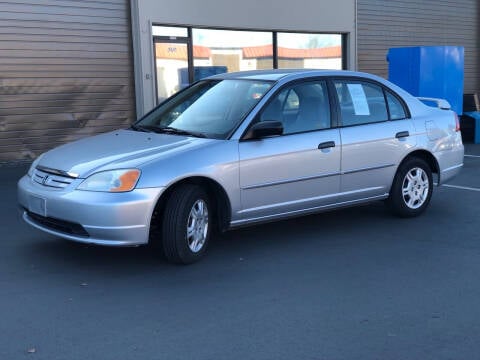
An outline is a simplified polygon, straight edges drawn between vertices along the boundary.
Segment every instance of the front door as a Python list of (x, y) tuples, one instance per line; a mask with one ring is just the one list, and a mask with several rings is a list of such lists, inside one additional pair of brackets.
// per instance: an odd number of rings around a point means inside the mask
[(330, 105), (325, 81), (310, 82), (293, 85), (281, 90), (272, 98), (255, 121), (277, 120), (283, 122), (284, 134), (280, 136), (239, 142), (240, 167), (240, 181), (242, 208), (238, 216), (239, 222), (249, 220), (267, 220), (270, 216), (289, 215), (315, 209), (334, 203), (340, 186), (339, 180), (341, 155), (340, 130), (331, 128)]

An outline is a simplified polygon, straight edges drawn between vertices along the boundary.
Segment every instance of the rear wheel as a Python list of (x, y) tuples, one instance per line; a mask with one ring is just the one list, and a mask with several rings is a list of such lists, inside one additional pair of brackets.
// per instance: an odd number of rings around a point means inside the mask
[(179, 187), (175, 190), (166, 203), (163, 219), (162, 230), (163, 248), (165, 256), (170, 262), (187, 264), (192, 263), (198, 260), (204, 255), (210, 237), (211, 227), (211, 210), (210, 201), (207, 194), (200, 186), (187, 184)]
[(402, 217), (412, 217), (420, 215), (427, 207), (431, 199), (433, 188), (432, 172), (430, 167), (423, 159), (417, 158), (411, 158), (404, 161), (400, 166), (395, 176), (387, 203), (395, 214)]

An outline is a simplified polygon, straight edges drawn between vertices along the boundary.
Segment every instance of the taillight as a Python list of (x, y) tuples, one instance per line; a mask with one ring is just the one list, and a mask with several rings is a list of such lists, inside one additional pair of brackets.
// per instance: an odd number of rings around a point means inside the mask
[(455, 126), (455, 131), (458, 132), (461, 130), (460, 127), (460, 123), (459, 118), (457, 114), (458, 113), (454, 113), (456, 128)]

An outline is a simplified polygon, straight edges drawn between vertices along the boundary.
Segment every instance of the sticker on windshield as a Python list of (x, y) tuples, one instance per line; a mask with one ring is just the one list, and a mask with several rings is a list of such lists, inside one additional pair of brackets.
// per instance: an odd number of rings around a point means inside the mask
[(368, 104), (365, 93), (361, 84), (347, 84), (351, 97), (353, 104), (355, 115), (370, 115), (369, 107)]

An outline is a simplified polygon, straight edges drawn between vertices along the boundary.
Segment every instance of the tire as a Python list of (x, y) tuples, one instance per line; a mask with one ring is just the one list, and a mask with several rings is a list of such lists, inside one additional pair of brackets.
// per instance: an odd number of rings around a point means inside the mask
[(162, 239), (164, 255), (168, 261), (174, 263), (187, 264), (195, 262), (202, 258), (206, 250), (209, 240), (212, 227), (212, 215), (210, 201), (206, 192), (200, 186), (187, 184), (179, 187), (174, 191), (166, 203), (162, 225)]
[(423, 213), (428, 206), (432, 195), (433, 188), (432, 171), (429, 165), (422, 159), (414, 157), (405, 160), (400, 166), (394, 178), (387, 203), (393, 213), (401, 217), (414, 217)]

